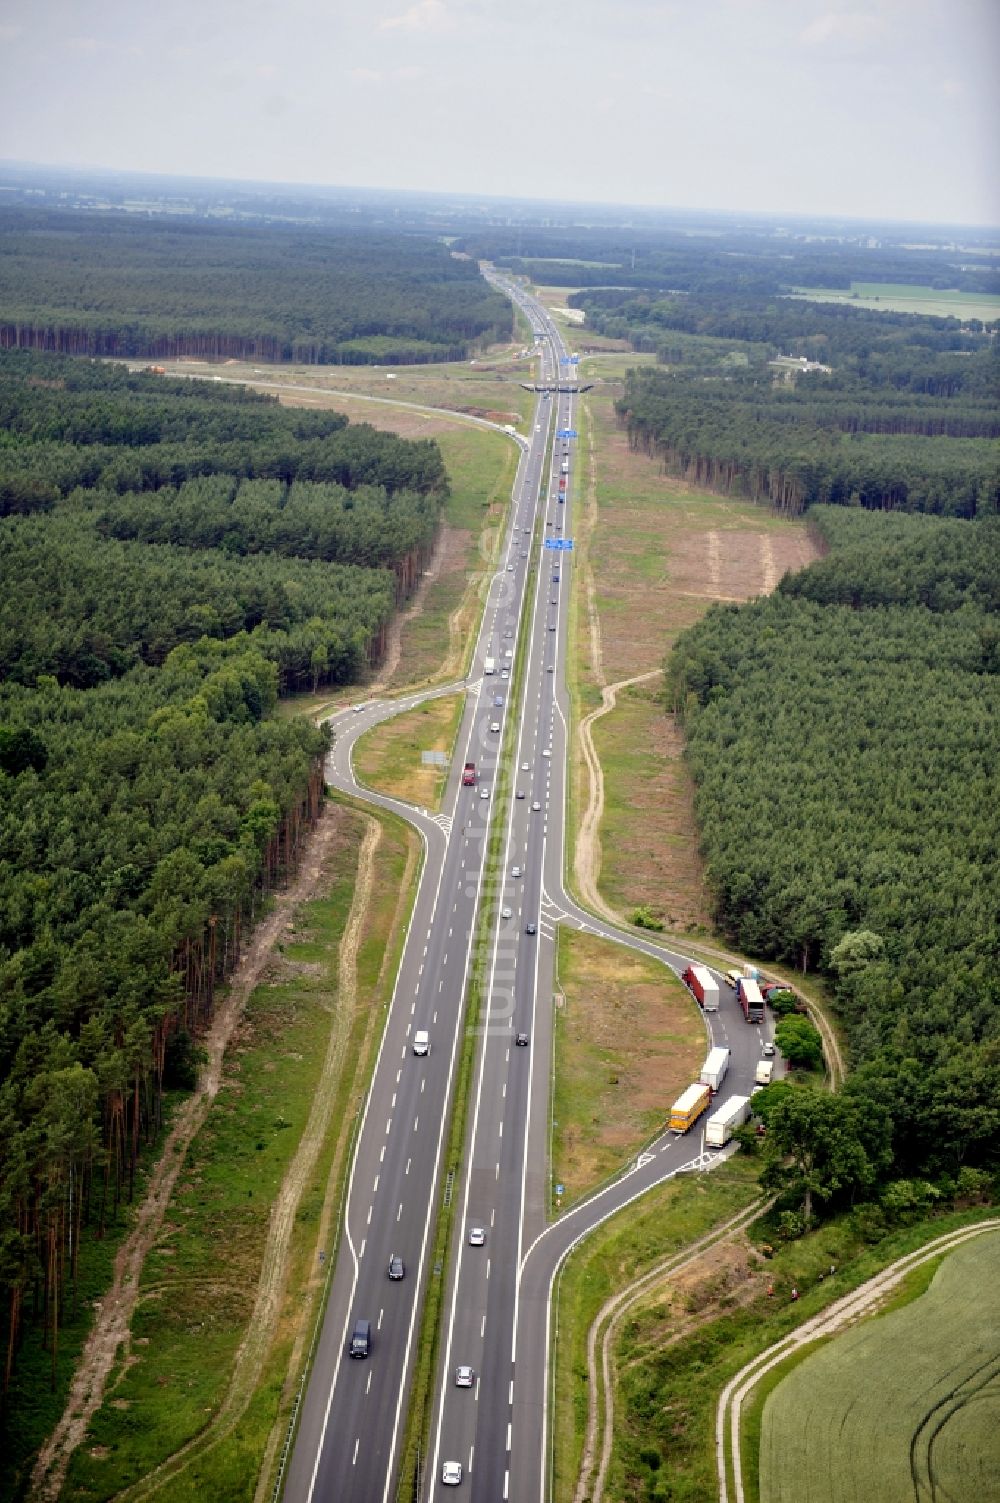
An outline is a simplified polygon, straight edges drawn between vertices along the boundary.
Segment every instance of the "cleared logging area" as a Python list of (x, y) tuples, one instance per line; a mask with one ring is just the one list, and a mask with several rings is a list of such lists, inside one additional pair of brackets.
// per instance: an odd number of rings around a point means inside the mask
[(796, 1367), (768, 1398), (763, 1414), (760, 1451), (760, 1503), (849, 1503), (865, 1497), (885, 1503), (910, 1503), (914, 1500), (996, 1498), (1000, 1484), (1000, 1355), (995, 1295), (1000, 1279), (1000, 1234), (983, 1236), (945, 1257), (927, 1292), (915, 1302), (846, 1333)]

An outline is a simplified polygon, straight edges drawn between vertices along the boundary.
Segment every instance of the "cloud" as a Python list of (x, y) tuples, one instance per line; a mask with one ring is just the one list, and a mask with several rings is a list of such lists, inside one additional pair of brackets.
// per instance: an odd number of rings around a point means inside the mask
[(379, 30), (428, 31), (440, 29), (448, 23), (448, 12), (443, 0), (416, 0), (416, 2), (400, 15), (386, 18), (379, 22)]
[(377, 84), (389, 81), (408, 81), (416, 79), (422, 76), (424, 71), (421, 67), (412, 65), (403, 65), (387, 70), (380, 70), (363, 67), (351, 68), (349, 76), (357, 82), (362, 83)]
[(800, 41), (809, 47), (833, 47), (837, 48), (863, 46), (876, 40), (884, 31), (883, 22), (879, 17), (858, 12), (829, 12), (818, 17), (800, 33)]

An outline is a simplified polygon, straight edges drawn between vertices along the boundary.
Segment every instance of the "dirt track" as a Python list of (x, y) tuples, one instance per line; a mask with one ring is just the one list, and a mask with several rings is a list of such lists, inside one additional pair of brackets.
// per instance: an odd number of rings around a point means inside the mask
[[(111, 1287), (101, 1302), (77, 1366), (64, 1413), (40, 1452), (32, 1475), (29, 1498), (46, 1503), (59, 1497), (72, 1453), (83, 1439), (91, 1419), (103, 1401), (105, 1388), (120, 1349), (128, 1350), (131, 1320), (136, 1304), (143, 1263), (160, 1230), (179, 1172), (219, 1088), (225, 1050), (290, 912), (315, 893), (323, 874), (326, 855), (336, 835), (337, 821), (331, 809), (325, 809), (308, 843), (299, 872), (291, 886), (276, 896), (271, 913), (258, 927), (235, 972), (203, 1044), (209, 1057), (196, 1089), (179, 1110), (152, 1173), (132, 1229), (116, 1256)], [(278, 1275), (266, 1255), (262, 1282), (272, 1282)], [(275, 1223), (284, 1217), (275, 1206)], [(276, 1229), (272, 1224), (269, 1252)]]

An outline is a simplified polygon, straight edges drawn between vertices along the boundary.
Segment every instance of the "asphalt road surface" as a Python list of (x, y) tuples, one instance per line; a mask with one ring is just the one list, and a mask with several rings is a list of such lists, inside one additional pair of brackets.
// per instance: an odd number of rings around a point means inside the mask
[[(378, 794), (364, 795), (413, 822), (424, 840), (425, 861), (372, 1084), (359, 1121), (340, 1249), (283, 1491), (293, 1502), (382, 1503), (394, 1497), (424, 1293), (441, 1271), (428, 1266), (442, 1191), (457, 1205), (430, 1449), (420, 1497), (540, 1503), (547, 1496), (549, 1300), (554, 1275), (571, 1245), (602, 1219), (672, 1173), (708, 1166), (700, 1122), (686, 1138), (667, 1134), (599, 1194), (549, 1223), (548, 1121), (556, 925), (566, 922), (643, 951), (680, 972), (688, 959), (594, 918), (578, 908), (563, 888), (567, 698), (563, 667), (573, 553), (544, 547), (571, 535), (574, 441), (549, 435), (574, 428), (574, 367), (549, 315), (519, 287), (489, 274), (526, 312), (541, 348), (543, 382), (565, 388), (539, 397), (515, 483), (510, 528), (490, 590), (469, 676), (466, 707), (441, 815), (434, 816)], [(461, 1040), (460, 1025), (478, 913), (483, 897), (496, 897), (485, 1019), (478, 1042), (465, 1151), (459, 1164), (445, 1164), (446, 1128)], [(732, 1048), (730, 1071), (716, 1104), (750, 1091), (764, 1031), (745, 1025), (732, 993), (723, 983), (721, 1011), (705, 1016), (707, 1041)], [(327, 779), (335, 786), (359, 794), (351, 762), (352, 743), (371, 725), (429, 697), (369, 703), (337, 715)], [(484, 893), (484, 862), (502, 741), (514, 747), (513, 790), (502, 836), (500, 891)], [(357, 1320), (371, 1322), (371, 1352), (364, 1361), (346, 1355)], [(521, 703), (510, 704), (511, 677), (522, 630), (526, 660)], [(441, 1481), (445, 1462), (459, 1462), (464, 1476), (457, 1487)], [(477, 762), (477, 786), (461, 787), (462, 766)], [(414, 1055), (413, 1034), (428, 1031), (430, 1053)], [(388, 1279), (392, 1254), (403, 1258), (404, 1278)], [(473, 1368), (471, 1385), (455, 1382), (459, 1365)], [(468, 1244), (473, 1225), (486, 1233), (482, 1246)], [(525, 600), (531, 559), (540, 565)]]

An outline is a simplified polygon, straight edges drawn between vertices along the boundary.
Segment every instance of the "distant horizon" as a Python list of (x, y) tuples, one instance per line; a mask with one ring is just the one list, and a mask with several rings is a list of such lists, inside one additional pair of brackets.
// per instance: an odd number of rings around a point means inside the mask
[(287, 192), (349, 194), (394, 195), (413, 198), (464, 199), (488, 203), (536, 205), (540, 208), (573, 209), (632, 210), (650, 214), (794, 221), (805, 224), (848, 223), (853, 225), (987, 231), (1000, 235), (1000, 221), (944, 220), (781, 208), (755, 209), (604, 199), (540, 197), (536, 195), (490, 192), (466, 188), (403, 187), (385, 184), (357, 184), (274, 178), (257, 178), (235, 173), (204, 174), (181, 170), (158, 170), (68, 161), (42, 161), (0, 157), (0, 171), (51, 173), (70, 173), (85, 177), (89, 175), (219, 187), (233, 185), (264, 190), (282, 189)]

